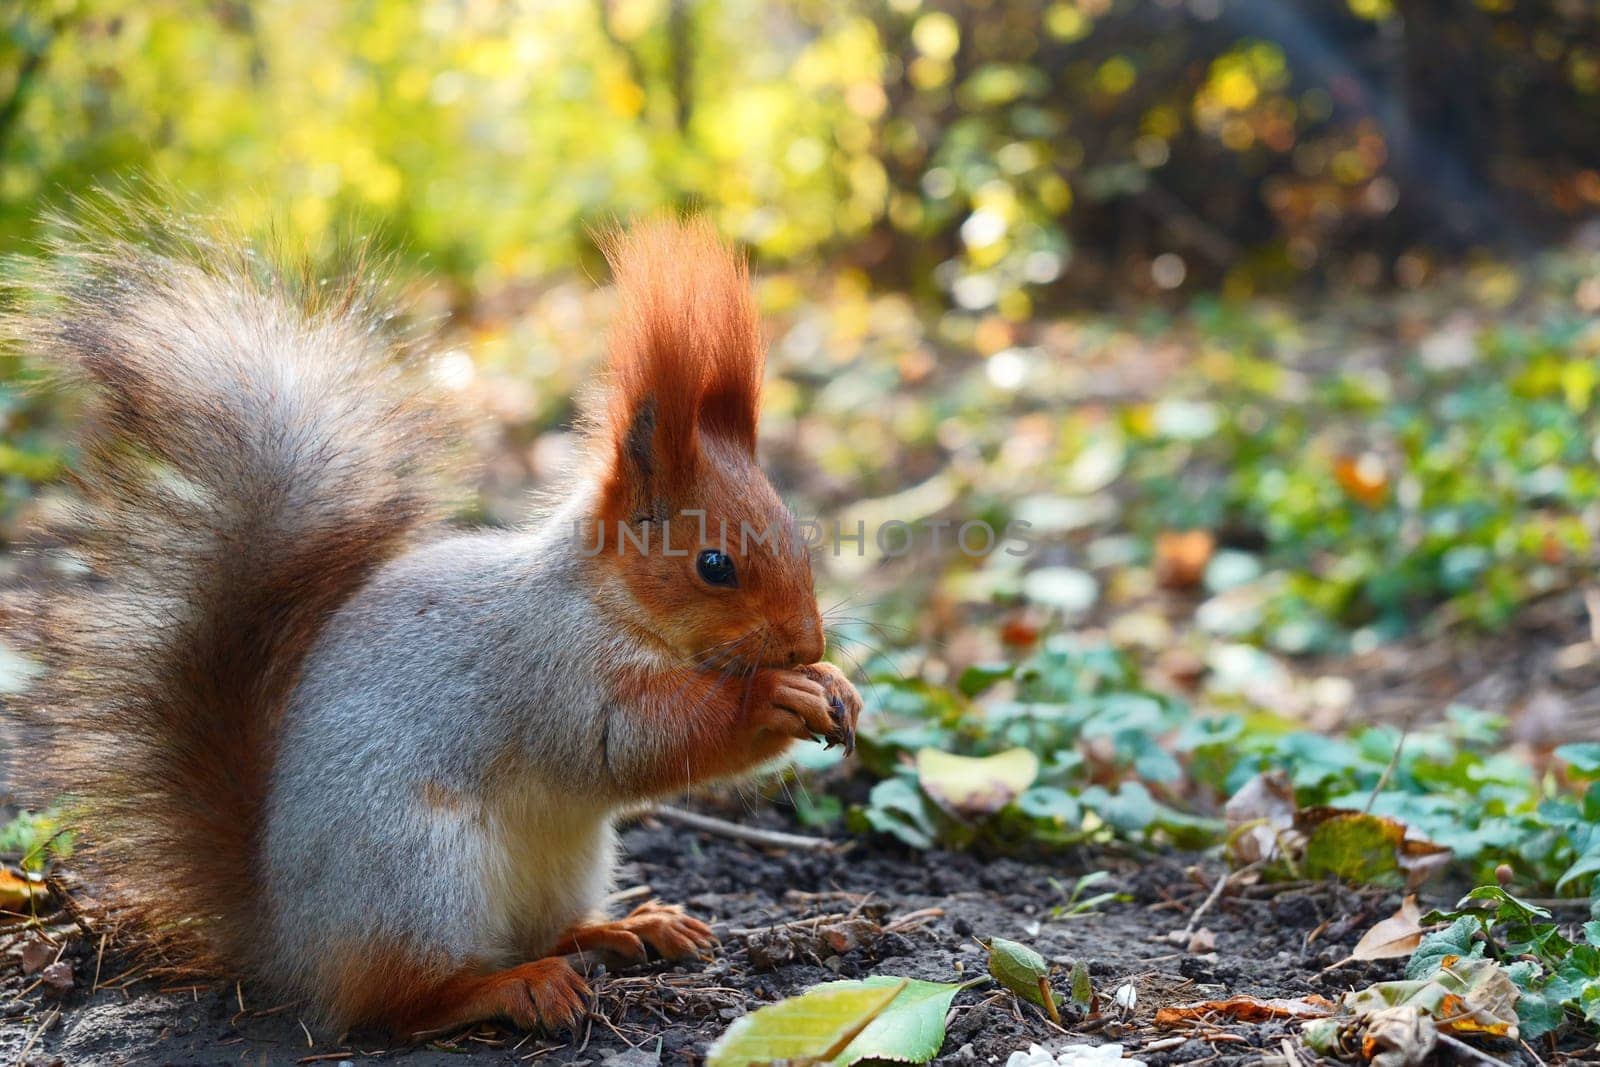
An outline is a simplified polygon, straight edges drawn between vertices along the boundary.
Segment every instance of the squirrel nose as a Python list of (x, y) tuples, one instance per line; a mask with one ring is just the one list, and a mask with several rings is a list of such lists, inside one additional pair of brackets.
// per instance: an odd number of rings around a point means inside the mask
[(793, 666), (798, 666), (820, 662), (824, 653), (824, 640), (819, 618), (814, 616), (802, 622), (799, 633), (795, 637), (795, 644), (789, 649), (789, 656)]

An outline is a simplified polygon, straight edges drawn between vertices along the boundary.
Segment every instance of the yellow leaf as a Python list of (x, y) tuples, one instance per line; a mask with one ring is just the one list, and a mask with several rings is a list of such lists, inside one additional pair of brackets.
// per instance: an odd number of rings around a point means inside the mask
[(1037, 757), (1027, 749), (1017, 748), (988, 757), (965, 757), (930, 748), (920, 750), (916, 756), (916, 769), (924, 792), (957, 815), (980, 816), (997, 812), (1031, 786), (1038, 775), (1039, 765)]
[(49, 887), (43, 882), (19, 875), (9, 869), (0, 867), (0, 910), (29, 913), (49, 898)]

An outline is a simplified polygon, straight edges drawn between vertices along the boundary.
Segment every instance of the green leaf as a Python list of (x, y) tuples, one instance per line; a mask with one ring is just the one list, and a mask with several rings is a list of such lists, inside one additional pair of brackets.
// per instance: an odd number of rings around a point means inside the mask
[(958, 688), (965, 696), (972, 697), (988, 689), (998, 682), (1009, 678), (1014, 674), (1015, 668), (1012, 664), (998, 663), (1000, 664), (978, 664), (968, 667), (961, 675), (958, 681)]
[(870, 792), (867, 806), (859, 811), (870, 830), (891, 835), (914, 848), (925, 850), (933, 847), (938, 831), (926, 800), (913, 784), (901, 778), (890, 778), (877, 783)]
[(1444, 958), (1450, 956), (1477, 958), (1483, 955), (1483, 945), (1474, 939), (1482, 927), (1479, 920), (1469, 915), (1457, 919), (1446, 929), (1426, 936), (1408, 961), (1405, 971), (1406, 978), (1414, 980), (1427, 978), (1439, 970)]
[(749, 1064), (802, 1059), (833, 1059), (890, 1005), (904, 987), (905, 979), (900, 979), (890, 988), (864, 986), (860, 983), (830, 983), (814, 987), (803, 994), (762, 1008), (735, 1021), (708, 1052), (707, 1067), (744, 1067)]
[[(910, 980), (886, 1009), (832, 1061), (836, 1067), (843, 1067), (864, 1060), (919, 1064), (927, 1062), (937, 1055), (944, 1042), (946, 1017), (955, 994), (962, 988), (961, 984)], [(873, 976), (858, 983), (867, 988), (887, 987), (906, 980), (885, 976)]]
[(1082, 960), (1074, 961), (1070, 974), (1069, 987), (1071, 1004), (1076, 1012), (1086, 1015), (1092, 1011), (1094, 996), (1088, 968)]
[(1083, 791), (1079, 799), (1084, 806), (1094, 812), (1117, 831), (1124, 833), (1140, 832), (1149, 828), (1157, 817), (1157, 807), (1148, 789), (1137, 781), (1125, 782), (1115, 794), (1100, 786), (1093, 786)]
[(1496, 916), (1500, 921), (1518, 921), (1530, 923), (1537, 919), (1549, 919), (1552, 915), (1547, 909), (1524, 901), (1497, 885), (1486, 885), (1476, 887), (1463, 897), (1457, 906), (1462, 908), (1468, 901), (1487, 901), (1497, 905)]
[(864, 980), (823, 983), (798, 996), (759, 1009), (735, 1021), (708, 1051), (707, 1067), (739, 1067), (783, 1061), (825, 1062), (842, 1067), (867, 1059), (922, 1064), (936, 1055), (944, 1040), (944, 1019), (959, 985), (928, 982), (878, 975)]
[(1052, 786), (1036, 786), (1027, 790), (1018, 798), (1017, 806), (1020, 811), (1031, 819), (1047, 821), (1054, 826), (1066, 829), (1077, 829), (1082, 823), (1082, 809), (1077, 800), (1065, 790)]
[(1600, 777), (1600, 742), (1586, 742), (1563, 745), (1555, 749), (1556, 757), (1568, 763), (1575, 776), (1586, 778)]
[(1049, 966), (1040, 954), (1028, 946), (1003, 938), (995, 937), (989, 943), (989, 972), (1000, 984), (1028, 1002), (1045, 1009), (1053, 1018), (1057, 1018), (1057, 997), (1048, 983)]
[(1563, 892), (1570, 886), (1584, 878), (1600, 873), (1600, 840), (1598, 840), (1564, 872), (1556, 883), (1556, 892)]
[(1331, 876), (1356, 884), (1400, 885), (1404, 880), (1397, 853), (1403, 842), (1405, 827), (1393, 820), (1359, 812), (1340, 812), (1323, 819), (1310, 830), (1304, 852), (1304, 869), (1307, 876), (1314, 879)]

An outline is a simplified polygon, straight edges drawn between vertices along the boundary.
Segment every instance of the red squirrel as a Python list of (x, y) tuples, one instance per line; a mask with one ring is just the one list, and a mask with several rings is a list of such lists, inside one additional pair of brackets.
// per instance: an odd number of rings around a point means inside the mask
[(42, 595), (29, 617), (41, 634), (42, 680), (19, 711), (48, 754), (47, 787), (69, 791), (116, 899), (207, 967), (306, 1001), (328, 1026), (380, 1025), (413, 1036), (498, 1017), (524, 1027), (569, 1028), (585, 1013), (588, 988), (568, 957), (598, 951), (624, 961), (692, 956), (713, 943), (711, 928), (674, 906), (647, 902), (620, 919), (606, 917), (618, 813), (692, 785), (739, 775), (776, 758), (797, 738), (851, 743), (862, 701), (842, 672), (828, 664), (807, 552), (786, 535), (793, 521), (756, 462), (757, 420), (765, 354), (745, 263), (704, 221), (651, 221), (605, 243), (619, 296), (607, 386), (588, 410), (582, 461), (546, 512), (520, 530), (450, 530), (447, 428), (418, 347), (398, 335), (370, 285), (308, 281), (259, 254), (135, 211), (135, 239), (80, 228), (56, 244), (42, 271), (14, 286), (3, 333), (86, 389), (90, 406), (78, 466), (82, 505), (72, 546), (94, 577)]

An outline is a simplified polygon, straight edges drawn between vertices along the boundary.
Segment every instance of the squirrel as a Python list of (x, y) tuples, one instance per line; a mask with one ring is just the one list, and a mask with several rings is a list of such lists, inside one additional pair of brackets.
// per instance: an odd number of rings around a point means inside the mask
[(16, 714), (44, 747), (47, 785), (71, 795), (115, 899), (200, 965), (305, 1002), (326, 1027), (376, 1026), (414, 1037), (490, 1019), (555, 1030), (578, 1024), (590, 991), (569, 957), (594, 952), (622, 962), (695, 956), (715, 942), (709, 925), (655, 900), (618, 919), (606, 917), (620, 814), (692, 785), (741, 775), (772, 761), (798, 738), (852, 745), (861, 698), (840, 670), (829, 664), (807, 551), (790, 536), (793, 519), (759, 467), (755, 448), (765, 346), (745, 262), (704, 220), (654, 220), (602, 239), (620, 301), (609, 339), (609, 381), (586, 408), (581, 458), (555, 504), (523, 529), (458, 531), (449, 526), (451, 419), (428, 382), (426, 352), (396, 329), (380, 285), (289, 270), (254, 248), (135, 211), (134, 234), (78, 221), (12, 292), (0, 333), (88, 395), (76, 474), (80, 502), (71, 546), (92, 577), (41, 593), (26, 618), (40, 636), (41, 680)]

